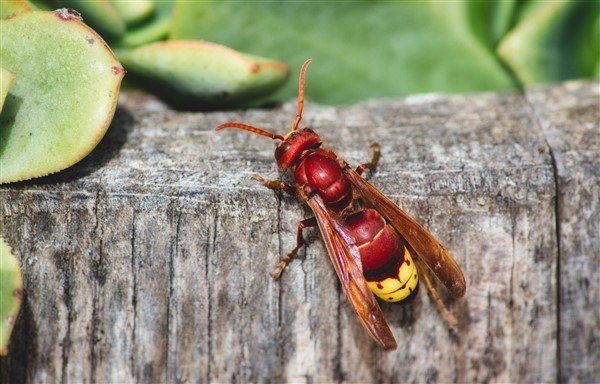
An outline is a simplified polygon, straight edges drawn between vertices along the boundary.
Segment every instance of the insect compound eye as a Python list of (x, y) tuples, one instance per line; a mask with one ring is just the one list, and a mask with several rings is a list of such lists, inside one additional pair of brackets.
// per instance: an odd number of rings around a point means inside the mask
[(287, 151), (291, 145), (289, 141), (285, 140), (287, 141), (283, 141), (280, 145), (278, 145), (275, 151), (275, 157), (278, 162)]

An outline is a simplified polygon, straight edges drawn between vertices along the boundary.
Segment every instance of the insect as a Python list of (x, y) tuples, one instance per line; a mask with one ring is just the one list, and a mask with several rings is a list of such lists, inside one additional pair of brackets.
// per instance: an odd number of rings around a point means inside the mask
[(460, 268), (452, 256), (429, 231), (361, 176), (366, 169), (373, 171), (376, 167), (380, 156), (379, 144), (372, 145), (373, 156), (371, 161), (352, 168), (332, 150), (323, 147), (321, 137), (309, 128), (299, 129), (304, 103), (305, 76), (310, 59), (303, 64), (300, 72), (297, 113), (290, 130), (284, 137), (243, 123), (231, 122), (220, 125), (216, 130), (232, 128), (244, 130), (280, 141), (275, 151), (275, 158), (281, 171), (291, 173), (294, 181), (290, 184), (277, 180), (268, 180), (259, 175), (253, 177), (267, 187), (295, 196), (312, 210), (314, 216), (301, 221), (298, 226), (296, 247), (279, 263), (273, 274), (274, 279), (279, 279), (284, 269), (305, 243), (302, 232), (305, 228), (318, 226), (327, 250), (328, 255), (340, 280), (343, 291), (368, 334), (384, 349), (396, 349), (397, 343), (373, 294), (385, 301), (394, 302), (405, 300), (415, 293), (421, 276), (442, 314), (453, 328), (458, 322), (443, 304), (425, 271), (424, 263), (445, 286), (453, 297), (462, 297), (466, 290), (466, 281)]

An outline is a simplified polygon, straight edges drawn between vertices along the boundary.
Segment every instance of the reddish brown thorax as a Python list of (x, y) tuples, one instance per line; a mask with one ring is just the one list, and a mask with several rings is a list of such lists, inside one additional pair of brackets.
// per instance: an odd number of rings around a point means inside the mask
[(343, 209), (348, 203), (351, 198), (351, 189), (350, 184), (339, 165), (335, 154), (331, 151), (320, 148), (322, 141), (319, 135), (309, 129), (304, 129), (291, 132), (278, 146), (275, 151), (275, 155), (279, 168), (283, 171), (293, 171), (295, 180), (299, 186), (309, 186), (311, 191), (320, 195), (325, 203), (336, 208)]
[(320, 195), (325, 203), (331, 206), (338, 206), (347, 202), (348, 198), (351, 197), (351, 187), (349, 182), (332, 153), (329, 151), (320, 149), (311, 151), (302, 156), (295, 170), (294, 175), (296, 182), (301, 185), (308, 185), (316, 193)]

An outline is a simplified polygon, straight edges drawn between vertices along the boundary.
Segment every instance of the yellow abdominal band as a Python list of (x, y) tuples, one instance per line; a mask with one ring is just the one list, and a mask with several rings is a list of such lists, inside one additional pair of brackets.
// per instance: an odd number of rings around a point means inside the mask
[(383, 300), (390, 302), (398, 302), (405, 299), (416, 289), (418, 281), (418, 277), (415, 264), (407, 248), (405, 246), (404, 253), (404, 262), (398, 267), (397, 276), (394, 272), (394, 277), (389, 277), (381, 281), (367, 281), (368, 286), (373, 293)]

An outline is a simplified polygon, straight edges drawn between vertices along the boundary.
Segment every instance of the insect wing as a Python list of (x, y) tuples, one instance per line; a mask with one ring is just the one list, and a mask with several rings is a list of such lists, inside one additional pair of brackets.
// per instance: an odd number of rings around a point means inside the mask
[(461, 269), (448, 250), (444, 248), (434, 236), (411, 216), (369, 183), (350, 167), (346, 166), (344, 172), (359, 194), (368, 202), (399, 232), (436, 276), (448, 289), (454, 297), (462, 297), (466, 290), (466, 281)]
[(354, 241), (345, 229), (326, 207), (321, 198), (316, 195), (306, 202), (315, 214), (328, 254), (341, 283), (344, 293), (357, 314), (363, 326), (374, 340), (384, 349), (397, 349), (397, 343), (375, 298), (367, 286), (362, 270), (358, 248), (354, 245)]

